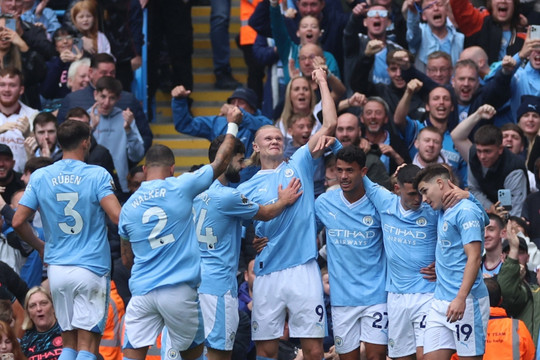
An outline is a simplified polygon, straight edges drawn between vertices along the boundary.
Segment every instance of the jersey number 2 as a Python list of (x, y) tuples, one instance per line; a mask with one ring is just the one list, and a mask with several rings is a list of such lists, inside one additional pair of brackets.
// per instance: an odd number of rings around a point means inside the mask
[(158, 221), (152, 230), (148, 238), (148, 240), (152, 249), (162, 246), (175, 241), (174, 235), (170, 234), (161, 237), (157, 237), (162, 231), (165, 227), (167, 223), (168, 217), (164, 210), (159, 207), (155, 206), (146, 210), (143, 214), (142, 219), (142, 223), (144, 224), (148, 223), (153, 216), (157, 216)]
[(68, 201), (64, 209), (64, 215), (72, 217), (74, 221), (74, 225), (68, 225), (66, 222), (58, 224), (61, 230), (65, 233), (69, 235), (75, 235), (80, 233), (83, 227), (84, 222), (79, 212), (77, 212), (74, 208), (78, 201), (79, 200), (77, 192), (73, 192), (69, 193), (60, 193), (56, 194), (56, 200), (59, 202), (64, 201)]

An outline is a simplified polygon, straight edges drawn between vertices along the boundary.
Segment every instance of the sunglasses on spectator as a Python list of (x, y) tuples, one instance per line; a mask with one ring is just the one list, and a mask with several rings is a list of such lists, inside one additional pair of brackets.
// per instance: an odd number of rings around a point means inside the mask
[(73, 39), (73, 36), (69, 35), (64, 35), (66, 36), (58, 36), (53, 39), (56, 39), (54, 40), (58, 42), (62, 41), (69, 40)]
[(388, 11), (386, 10), (369, 10), (367, 13), (367, 17), (371, 18), (379, 16), (380, 17), (387, 17), (388, 15)]

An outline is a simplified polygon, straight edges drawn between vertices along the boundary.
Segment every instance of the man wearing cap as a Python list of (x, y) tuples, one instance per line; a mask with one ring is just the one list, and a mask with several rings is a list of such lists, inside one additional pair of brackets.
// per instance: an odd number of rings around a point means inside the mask
[(181, 85), (174, 88), (171, 92), (172, 98), (172, 107), (174, 124), (177, 131), (189, 135), (206, 138), (210, 141), (214, 140), (218, 136), (227, 132), (227, 120), (225, 115), (229, 109), (235, 106), (239, 107), (243, 115), (242, 123), (239, 126), (237, 138), (240, 139), (246, 148), (245, 156), (249, 157), (253, 151), (252, 148), (255, 132), (263, 125), (272, 125), (272, 121), (263, 115), (257, 107), (257, 96), (253, 90), (242, 87), (237, 88), (227, 100), (227, 103), (222, 106), (219, 115), (215, 116), (200, 116), (194, 117), (190, 114), (187, 97), (191, 94), (191, 90), (187, 90)]
[(4, 187), (4, 191), (1, 194), (5, 202), (9, 204), (12, 196), (15, 192), (21, 189), (24, 189), (25, 185), (21, 178), (21, 173), (14, 171), (14, 166), (16, 162), (13, 157), (12, 151), (8, 145), (0, 143), (0, 187)]
[(518, 125), (523, 131), (528, 141), (526, 156), (527, 156), (526, 165), (529, 170), (534, 171), (534, 163), (539, 156), (540, 158), (540, 138), (539, 134), (540, 126), (540, 96), (525, 95), (521, 97), (521, 103), (517, 111), (517, 116), (516, 118)]

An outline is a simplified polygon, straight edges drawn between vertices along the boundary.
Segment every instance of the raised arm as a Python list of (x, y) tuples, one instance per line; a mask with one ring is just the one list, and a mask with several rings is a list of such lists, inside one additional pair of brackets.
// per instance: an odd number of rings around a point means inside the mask
[(416, 79), (411, 79), (407, 84), (406, 90), (403, 95), (398, 104), (394, 113), (394, 121), (395, 125), (399, 128), (402, 133), (406, 130), (407, 120), (406, 118), (410, 108), (411, 101), (415, 93), (416, 93), (422, 88), (423, 84), (420, 80)]
[(415, 55), (417, 53), (421, 43), (422, 35), (420, 25), (420, 15), (414, 6), (415, 0), (405, 0), (403, 4), (402, 11), (403, 14), (406, 19), (407, 28), (406, 37), (407, 42), (409, 46), (409, 50)]
[(475, 33), (481, 30), (483, 23), (483, 18), (490, 14), (486, 11), (488, 10), (482, 11), (475, 8), (472, 3), (468, 0), (450, 0), (450, 3), (454, 17), (457, 23), (457, 26), (462, 33), (466, 36), (470, 36)]
[(278, 3), (271, 3), (269, 11), (270, 11), (270, 22), (272, 30), (272, 36), (275, 42), (275, 43), (279, 57), (283, 64), (287, 64), (288, 59), (290, 52), (292, 42), (287, 31), (286, 25), (280, 10)]
[(191, 91), (186, 89), (182, 85), (178, 85), (171, 91), (172, 101), (172, 109), (174, 126), (177, 131), (185, 134), (205, 138), (209, 140), (213, 140), (212, 133), (212, 124), (215, 117), (200, 116), (196, 117), (192, 117), (189, 111), (187, 98), (191, 93)]
[(312, 76), (313, 80), (317, 82), (321, 94), (323, 118), (323, 122), (322, 126), (310, 139), (308, 143), (309, 148), (312, 153), (312, 155), (321, 136), (331, 136), (334, 134), (337, 123), (337, 116), (335, 104), (329, 90), (325, 71), (319, 68), (319, 69), (314, 70)]
[(501, 63), (501, 67), (490, 81), (487, 81), (486, 85), (482, 89), (481, 97), (482, 104), (489, 104), (497, 109), (502, 107), (511, 97), (511, 83), (516, 65), (516, 60), (512, 57), (506, 54)]
[(328, 86), (331, 95), (334, 102), (336, 103), (341, 100), (346, 91), (345, 85), (343, 83), (340, 79), (329, 71), (326, 63), (326, 59), (320, 56), (316, 56), (313, 60), (313, 65), (315, 69), (320, 68), (324, 70), (326, 74), (326, 78)]
[(466, 162), (469, 163), (469, 150), (473, 143), (468, 138), (470, 133), (480, 120), (485, 119), (489, 119), (493, 117), (496, 112), (494, 108), (490, 105), (482, 105), (477, 111), (458, 124), (451, 133), (451, 136), (455, 147)]
[(529, 293), (530, 291), (527, 286), (520, 277), (520, 266), (518, 258), (519, 252), (519, 240), (516, 233), (511, 224), (511, 222), (507, 222), (507, 235), (506, 237), (509, 243), (509, 252), (506, 259), (503, 264), (497, 277), (497, 281), (501, 288), (501, 292), (503, 299), (502, 305), (511, 316), (518, 316), (523, 310), (529, 299)]
[(350, 86), (353, 91), (360, 92), (366, 94), (367, 96), (378, 95), (376, 87), (371, 80), (370, 73), (374, 65), (376, 54), (384, 49), (385, 45), (381, 40), (370, 40), (367, 44), (363, 55), (357, 60), (352, 72), (349, 76)]
[(234, 106), (228, 110), (227, 116), (228, 128), (225, 138), (223, 142), (220, 146), (216, 154), (214, 161), (210, 165), (212, 166), (214, 174), (213, 177), (214, 180), (222, 174), (226, 169), (231, 159), (234, 146), (235, 142), (235, 138), (238, 131), (238, 127), (242, 121), (242, 113), (238, 107)]
[(366, 101), (366, 96), (363, 94), (356, 92), (352, 95), (352, 96), (339, 102), (338, 107), (338, 111), (340, 112), (351, 107), (361, 107), (365, 105)]

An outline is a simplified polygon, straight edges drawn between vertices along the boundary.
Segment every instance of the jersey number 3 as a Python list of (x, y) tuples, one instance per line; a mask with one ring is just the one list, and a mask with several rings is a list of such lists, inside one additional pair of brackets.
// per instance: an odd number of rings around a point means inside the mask
[(73, 192), (69, 193), (60, 193), (56, 194), (56, 200), (59, 202), (64, 201), (68, 201), (64, 209), (64, 215), (69, 216), (73, 218), (74, 224), (70, 225), (64, 222), (58, 224), (60, 229), (65, 233), (69, 235), (75, 235), (80, 233), (83, 227), (84, 222), (79, 212), (77, 212), (74, 208), (77, 203), (79, 199), (77, 192)]
[(157, 216), (158, 221), (150, 233), (148, 240), (152, 249), (154, 249), (167, 244), (175, 241), (174, 235), (170, 234), (160, 237), (158, 236), (166, 226), (168, 220), (168, 216), (162, 208), (155, 206), (150, 208), (143, 213), (142, 219), (142, 223), (144, 224), (148, 223), (153, 216)]

